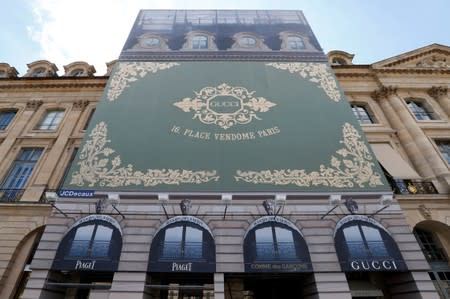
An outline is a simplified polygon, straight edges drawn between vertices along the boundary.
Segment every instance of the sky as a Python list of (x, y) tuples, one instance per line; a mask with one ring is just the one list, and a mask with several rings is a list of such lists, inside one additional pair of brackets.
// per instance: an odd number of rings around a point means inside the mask
[(96, 75), (104, 75), (106, 71), (106, 63), (117, 58), (140, 9), (294, 9), (303, 11), (325, 53), (334, 50), (342, 50), (356, 55), (353, 62), (357, 64), (371, 64), (434, 43), (450, 46), (450, 0), (429, 0), (425, 1), (411, 0), (225, 0), (98, 0), (0, 0), (0, 11), (2, 15), (0, 22), (0, 62), (6, 62), (17, 69), (20, 76), (26, 74), (27, 64), (37, 60), (44, 59), (56, 64), (59, 76), (64, 74), (64, 65), (77, 61), (86, 61), (97, 69)]

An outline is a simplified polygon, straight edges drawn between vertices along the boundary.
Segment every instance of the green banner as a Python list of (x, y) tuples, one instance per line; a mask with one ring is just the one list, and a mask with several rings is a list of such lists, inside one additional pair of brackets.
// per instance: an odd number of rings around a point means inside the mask
[(355, 118), (327, 63), (315, 62), (241, 62), (237, 61), (193, 62), (126, 62), (118, 62), (86, 134), (85, 139), (71, 168), (64, 185), (65, 189), (83, 189), (164, 192), (308, 192), (349, 191), (386, 191), (390, 190)]

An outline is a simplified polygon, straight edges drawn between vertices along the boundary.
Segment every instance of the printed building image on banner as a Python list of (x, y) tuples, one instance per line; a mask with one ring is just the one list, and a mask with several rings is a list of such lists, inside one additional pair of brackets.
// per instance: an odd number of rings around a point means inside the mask
[(389, 187), (377, 162), (328, 64), (323, 62), (212, 61), (119, 61), (116, 65), (80, 148), (64, 184), (64, 189), (166, 192), (267, 192), (390, 191)]

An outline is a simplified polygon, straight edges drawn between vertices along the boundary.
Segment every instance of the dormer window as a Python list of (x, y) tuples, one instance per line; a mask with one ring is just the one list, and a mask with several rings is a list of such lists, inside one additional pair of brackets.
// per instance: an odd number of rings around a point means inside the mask
[(203, 35), (197, 35), (192, 38), (192, 49), (207, 49), (208, 47), (208, 37)]
[(0, 78), (6, 78), (7, 76), (7, 72), (4, 70), (0, 70)]
[(138, 42), (132, 47), (131, 51), (165, 51), (170, 50), (167, 44), (168, 40), (165, 38), (161, 36), (151, 33), (146, 33), (137, 37)]
[(145, 47), (152, 48), (156, 47), (160, 44), (160, 40), (158, 38), (154, 37), (150, 37), (150, 38), (143, 39), (141, 42), (141, 45)]
[(31, 77), (44, 77), (46, 73), (46, 69), (44, 68), (38, 68), (32, 72)]
[(332, 65), (347, 65), (347, 62), (342, 58), (340, 58), (336, 57), (332, 59)]
[(214, 34), (211, 33), (206, 31), (191, 31), (193, 32), (188, 32), (186, 35), (186, 41), (183, 45), (181, 50), (187, 51), (196, 50), (218, 50), (216, 45), (214, 41)]
[(292, 50), (296, 50), (305, 49), (305, 45), (303, 40), (301, 37), (297, 36), (288, 36), (287, 39), (287, 43), (288, 49)]
[(245, 51), (249, 50), (254, 51), (262, 50), (265, 51), (270, 51), (270, 50), (264, 43), (264, 39), (261, 37), (249, 32), (242, 32), (238, 33), (233, 36), (233, 40), (235, 41), (230, 50), (234, 50)]
[(255, 46), (257, 42), (253, 37), (245, 36), (238, 40), (240, 46), (250, 48)]
[(70, 76), (77, 77), (83, 76), (84, 74), (84, 70), (82, 69), (77, 69), (73, 70), (70, 74)]

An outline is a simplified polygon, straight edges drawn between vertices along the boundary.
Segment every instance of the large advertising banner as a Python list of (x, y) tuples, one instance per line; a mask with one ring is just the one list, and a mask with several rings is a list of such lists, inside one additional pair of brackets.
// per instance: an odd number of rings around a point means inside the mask
[(237, 61), (119, 61), (116, 65), (64, 185), (65, 189), (164, 192), (273, 192), (390, 191), (389, 187), (377, 162), (328, 64), (324, 62)]

